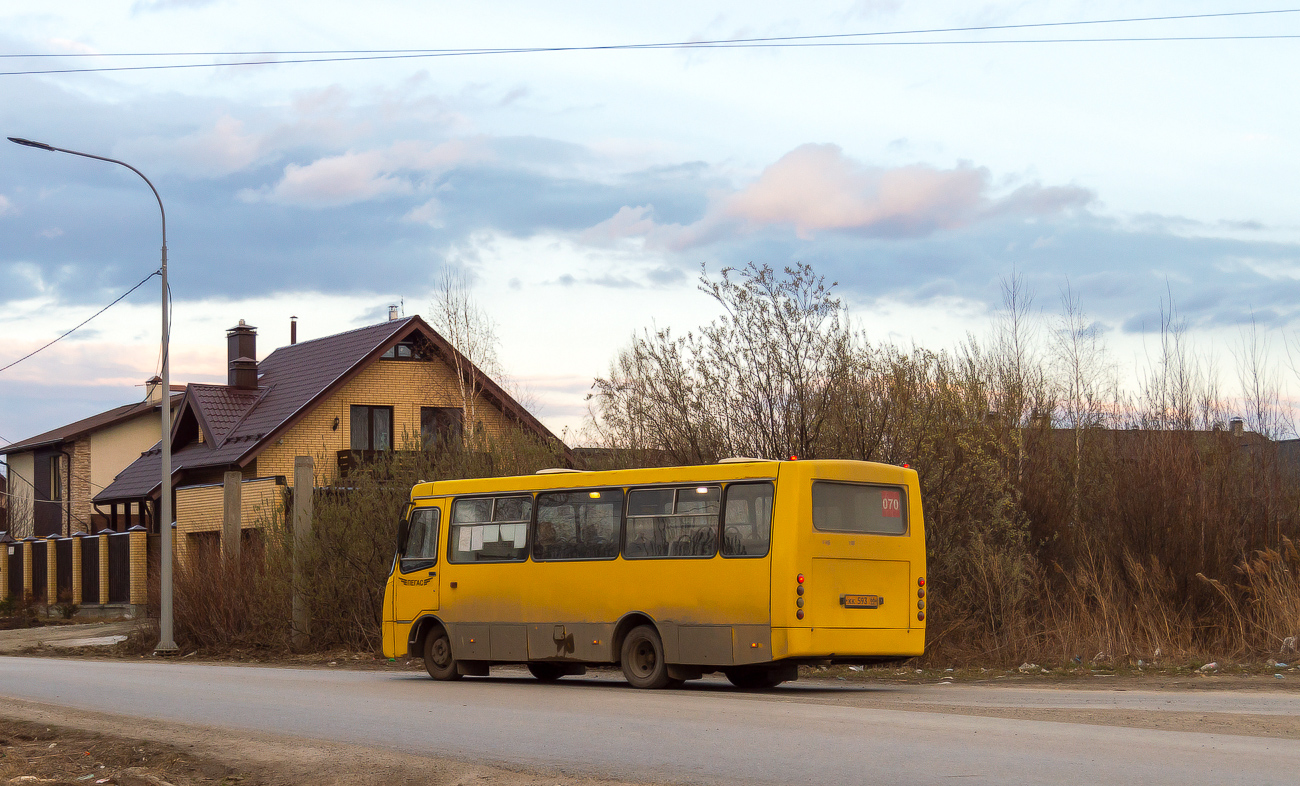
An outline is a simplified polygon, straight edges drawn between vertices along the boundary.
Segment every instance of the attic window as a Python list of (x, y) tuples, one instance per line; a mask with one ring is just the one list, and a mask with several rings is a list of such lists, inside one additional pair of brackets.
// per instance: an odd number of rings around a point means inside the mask
[(412, 341), (404, 341), (391, 348), (381, 355), (381, 359), (398, 360), (424, 360)]

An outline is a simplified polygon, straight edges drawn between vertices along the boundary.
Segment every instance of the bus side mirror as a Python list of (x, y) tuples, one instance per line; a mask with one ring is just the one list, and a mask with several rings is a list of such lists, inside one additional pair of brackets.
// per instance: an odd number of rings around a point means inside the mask
[(409, 535), (410, 525), (408, 519), (400, 520), (397, 537), (397, 553), (400, 555), (405, 554), (407, 542)]

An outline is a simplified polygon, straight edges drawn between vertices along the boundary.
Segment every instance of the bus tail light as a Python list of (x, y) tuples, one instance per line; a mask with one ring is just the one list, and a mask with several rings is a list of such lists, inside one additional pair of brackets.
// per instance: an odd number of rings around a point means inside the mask
[(802, 575), (801, 573), (797, 575), (797, 583), (802, 584), (805, 582), (805, 578), (803, 574)]
[(925, 612), (923, 611), (918, 611), (917, 616), (918, 621), (924, 621), (925, 619)]
[(796, 618), (800, 620), (804, 619), (804, 612), (802, 609), (798, 609), (796, 613)]
[(923, 577), (919, 577), (917, 581), (919, 587), (924, 587), (925, 585), (925, 578)]

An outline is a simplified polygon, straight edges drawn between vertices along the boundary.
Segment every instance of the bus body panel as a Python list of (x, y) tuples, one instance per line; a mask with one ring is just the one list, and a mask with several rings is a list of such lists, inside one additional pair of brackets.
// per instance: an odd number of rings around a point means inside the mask
[[(900, 467), (851, 461), (791, 461), (699, 466), (436, 482), (417, 485), (412, 491), (413, 506), (441, 505), (439, 559), (435, 568), (409, 575), (395, 568), (386, 588), (383, 644), (386, 656), (423, 656), (406, 650), (413, 622), (433, 611), (447, 627), (458, 660), (508, 662), (547, 660), (596, 663), (620, 660), (615, 637), (620, 621), (637, 612), (652, 621), (661, 634), (666, 662), (714, 668), (795, 658), (801, 660), (905, 657), (923, 653), (925, 623), (916, 618), (916, 580), (925, 575), (924, 528), (916, 471)], [(771, 479), (775, 483), (769, 551), (764, 557), (629, 559), (452, 563), (446, 558), (453, 498), (566, 489), (736, 482)], [(818, 531), (812, 525), (812, 484), (818, 480), (904, 487), (909, 528), (904, 536)], [(840, 600), (845, 595), (872, 595), (884, 600), (873, 608), (847, 608)], [(424, 585), (407, 583), (435, 569), (438, 575)]]

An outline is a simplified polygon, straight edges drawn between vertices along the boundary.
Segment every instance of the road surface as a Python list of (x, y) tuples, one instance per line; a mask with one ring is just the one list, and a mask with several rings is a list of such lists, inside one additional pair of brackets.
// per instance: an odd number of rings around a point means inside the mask
[(577, 776), (674, 783), (865, 784), (1007, 783), (1026, 784), (1294, 784), (1300, 764), (1300, 693), (1277, 691), (1086, 690), (966, 685), (884, 686), (805, 680), (767, 692), (740, 693), (715, 680), (672, 691), (637, 691), (609, 677), (567, 678), (549, 686), (528, 678), (521, 669), (495, 670), (491, 678), (439, 684), (416, 672), (270, 668), (147, 661), (98, 661), (0, 657), (0, 696), (89, 711), (233, 731), (267, 733), (524, 769), (536, 767)]

